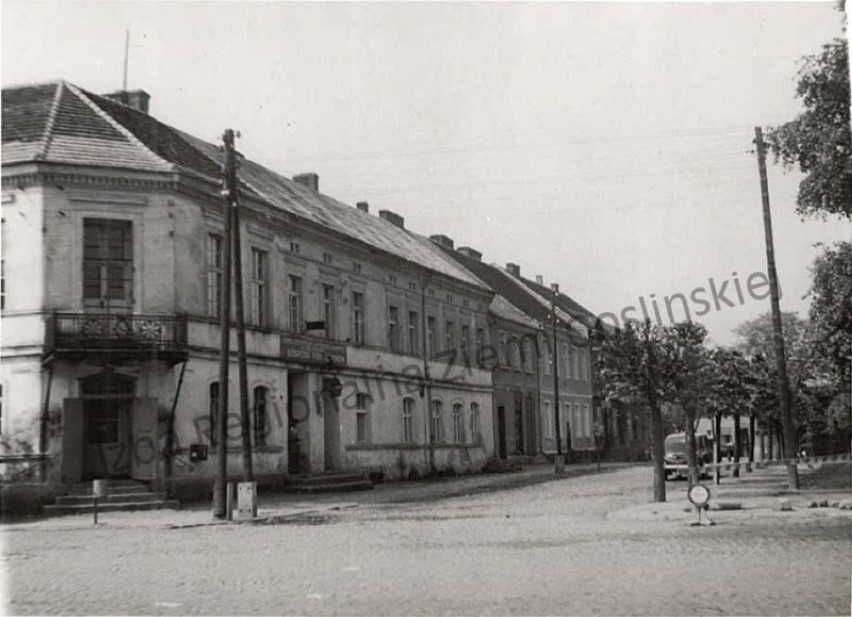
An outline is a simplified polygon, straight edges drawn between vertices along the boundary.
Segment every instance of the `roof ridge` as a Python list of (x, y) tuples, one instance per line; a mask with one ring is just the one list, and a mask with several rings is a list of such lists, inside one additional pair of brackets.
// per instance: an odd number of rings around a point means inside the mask
[[(543, 296), (508, 273), (498, 266), (494, 268), (499, 271), (503, 276), (510, 280), (524, 291), (536, 299), (541, 304), (547, 308), (547, 301)], [(576, 330), (575, 324), (587, 330), (587, 326), (569, 314), (567, 311), (557, 305), (552, 307), (555, 311), (560, 320), (564, 322), (572, 330)], [(579, 334), (587, 335), (587, 332), (579, 331)]]
[(47, 158), (47, 154), (52, 138), (52, 133), (56, 117), (64, 88), (66, 84), (65, 80), (61, 79), (57, 81), (57, 86), (45, 126), (44, 133), (41, 140), (40, 151), (34, 156), (37, 158)]
[(107, 123), (124, 136), (134, 145), (140, 148), (158, 163), (163, 164), (175, 171), (175, 165), (157, 154), (146, 145), (120, 123), (114, 119), (104, 110), (99, 106), (80, 88), (69, 82), (64, 82), (70, 91), (81, 100), (99, 116), (108, 122)]

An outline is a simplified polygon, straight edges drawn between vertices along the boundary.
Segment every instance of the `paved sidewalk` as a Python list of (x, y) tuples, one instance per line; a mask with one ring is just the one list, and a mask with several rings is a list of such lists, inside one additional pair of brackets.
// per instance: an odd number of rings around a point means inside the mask
[[(280, 493), (260, 493), (258, 500), (258, 522), (272, 522), (326, 512), (386, 504), (423, 503), (487, 493), (512, 490), (548, 482), (591, 475), (605, 475), (609, 472), (632, 467), (645, 467), (650, 484), (652, 477), (651, 463), (608, 463), (604, 462), (599, 473), (595, 463), (567, 465), (565, 475), (557, 476), (552, 464), (532, 465), (518, 472), (474, 475), (410, 482), (395, 482), (376, 485), (373, 490), (351, 493), (327, 493), (311, 495)], [(785, 468), (779, 465), (741, 473), (740, 478), (723, 477), (721, 485), (714, 485), (712, 478), (702, 480), (712, 493), (710, 517), (715, 519), (718, 515), (715, 511), (721, 504), (739, 504), (740, 510), (725, 510), (723, 515), (776, 516), (799, 518), (804, 515), (833, 516), (849, 516), (852, 511), (835, 508), (808, 508), (812, 501), (834, 504), (852, 498), (850, 491), (810, 489), (787, 491)], [(101, 512), (98, 527), (117, 528), (182, 528), (240, 523), (214, 519), (210, 503), (191, 503), (178, 510), (154, 510), (130, 512)], [(667, 501), (663, 503), (648, 501), (614, 510), (607, 515), (609, 519), (643, 521), (664, 520), (697, 521), (696, 511), (687, 500), (687, 482), (671, 482), (667, 483)], [(58, 530), (93, 527), (92, 513), (25, 520), (0, 525), (0, 530)], [(787, 500), (794, 511), (780, 512), (781, 500)], [(803, 480), (815, 469), (802, 466), (799, 472)]]
[[(771, 465), (748, 472), (741, 471), (739, 478), (723, 476), (718, 486), (711, 477), (700, 480), (711, 492), (709, 517), (715, 521), (720, 515), (726, 518), (740, 516), (800, 519), (805, 516), (821, 516), (828, 517), (852, 515), (852, 510), (839, 509), (839, 505), (852, 499), (850, 490), (813, 488), (808, 486), (807, 480), (810, 475), (819, 472), (823, 465), (799, 465), (800, 490), (791, 490), (787, 488), (786, 468), (782, 465)], [(687, 498), (688, 483), (684, 481), (673, 482), (669, 481), (667, 485), (667, 501), (636, 504), (610, 513), (609, 518), (621, 520), (672, 520), (697, 521), (697, 512)], [(781, 510), (785, 502), (788, 509)], [(824, 505), (812, 507), (814, 503)], [(840, 464), (848, 466), (849, 462)]]

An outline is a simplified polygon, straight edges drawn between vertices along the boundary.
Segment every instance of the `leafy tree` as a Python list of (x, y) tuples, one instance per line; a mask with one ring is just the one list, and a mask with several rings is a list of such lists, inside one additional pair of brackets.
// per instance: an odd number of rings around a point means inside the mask
[(811, 337), (815, 354), (823, 361), (832, 375), (833, 379), (842, 390), (848, 392), (852, 386), (852, 243), (845, 241), (828, 248), (816, 259), (812, 267), (813, 281), (810, 293), (812, 300), (809, 314)]
[(662, 329), (647, 320), (643, 323), (630, 322), (602, 342), (597, 357), (597, 367), (605, 393), (609, 398), (624, 399), (639, 399), (646, 403), (650, 413), (652, 441), (652, 458), (654, 466), (654, 500), (660, 502), (666, 501), (664, 461), (664, 437), (662, 415), (662, 404), (667, 393), (665, 368), (662, 362), (660, 345)]
[(660, 329), (661, 364), (662, 382), (665, 388), (665, 399), (676, 403), (681, 413), (686, 440), (686, 455), (690, 485), (698, 482), (699, 478), (695, 442), (695, 428), (706, 401), (711, 374), (708, 363), (708, 353), (704, 345), (707, 335), (707, 330), (703, 325), (689, 321), (674, 324)]
[(803, 216), (841, 215), (848, 218), (852, 217), (852, 137), (850, 133), (850, 92), (848, 47), (846, 39), (838, 38), (823, 46), (820, 53), (804, 57), (798, 76), (796, 95), (803, 103), (805, 110), (793, 120), (767, 131), (767, 142), (777, 161), (781, 161), (786, 168), (798, 167), (805, 177), (800, 184), (797, 200), (797, 212)]

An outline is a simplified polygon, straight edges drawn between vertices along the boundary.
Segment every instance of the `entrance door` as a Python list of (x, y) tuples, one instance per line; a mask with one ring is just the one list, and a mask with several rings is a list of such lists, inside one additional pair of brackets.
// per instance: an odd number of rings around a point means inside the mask
[(307, 375), (303, 373), (291, 373), (288, 376), (287, 400), (288, 416), (288, 469), (290, 474), (298, 474), (305, 473), (309, 470), (308, 459), (310, 448), (309, 414), (310, 410), (307, 385)]
[(498, 424), (498, 454), (501, 459), (507, 459), (506, 428), (506, 415), (504, 406), (498, 406), (498, 412), (497, 416)]
[(84, 431), (83, 464), (83, 479), (104, 478), (127, 478), (130, 474), (130, 447), (131, 439), (130, 418), (131, 398), (98, 397), (100, 398), (83, 398)]
[(514, 433), (515, 438), (514, 449), (516, 454), (523, 454), (525, 450), (524, 449), (524, 420), (522, 404), (519, 394), (516, 398), (514, 408)]

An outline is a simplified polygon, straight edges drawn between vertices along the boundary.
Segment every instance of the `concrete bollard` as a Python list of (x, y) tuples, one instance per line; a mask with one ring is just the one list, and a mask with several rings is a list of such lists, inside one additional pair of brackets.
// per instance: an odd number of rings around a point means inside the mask
[(781, 499), (779, 505), (779, 510), (782, 511), (792, 511), (793, 509), (791, 502), (787, 499)]
[(257, 482), (240, 482), (237, 486), (237, 505), (236, 520), (252, 520), (257, 517)]

